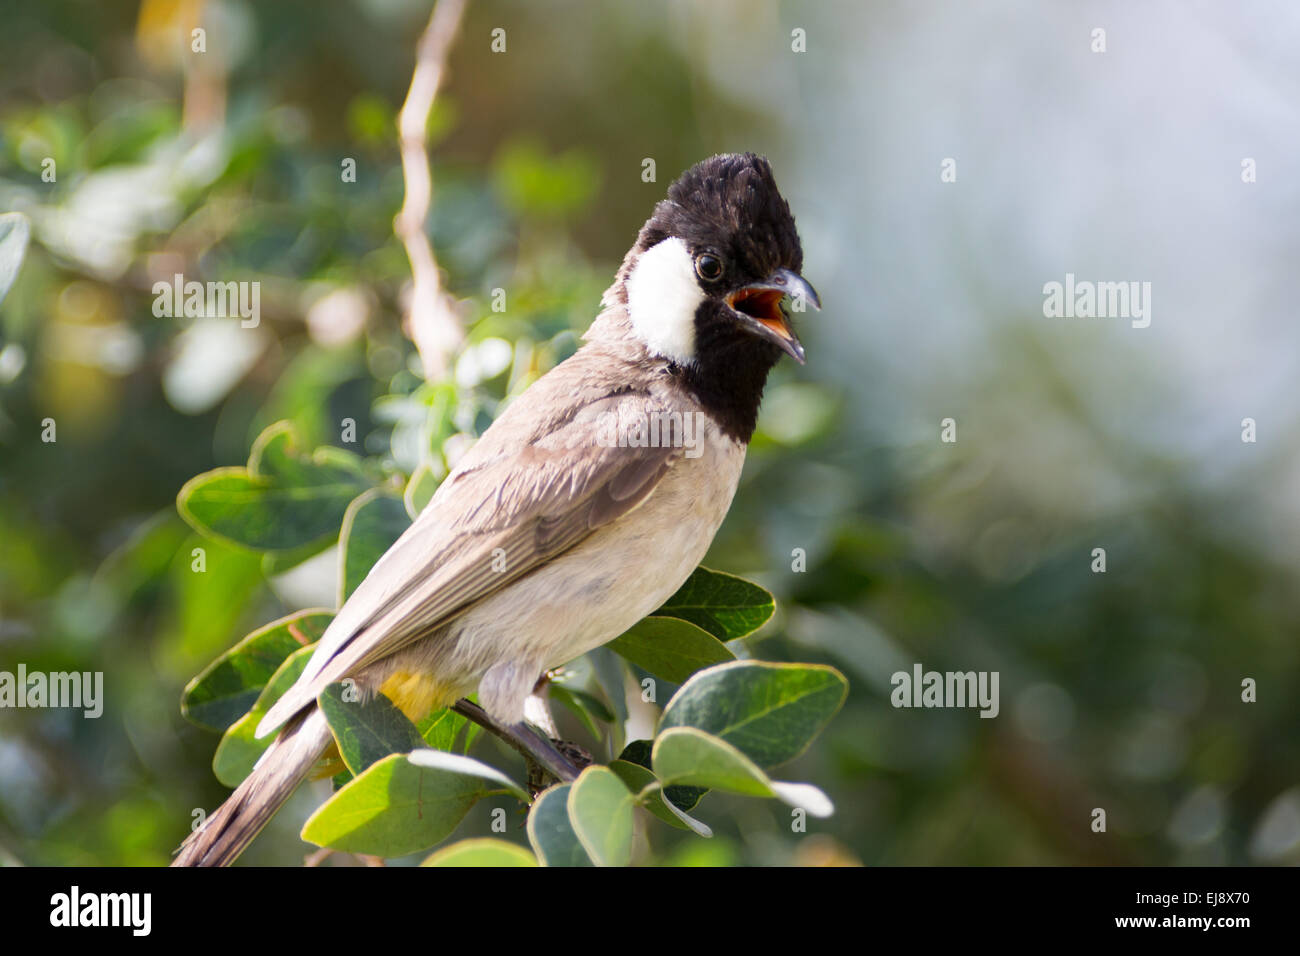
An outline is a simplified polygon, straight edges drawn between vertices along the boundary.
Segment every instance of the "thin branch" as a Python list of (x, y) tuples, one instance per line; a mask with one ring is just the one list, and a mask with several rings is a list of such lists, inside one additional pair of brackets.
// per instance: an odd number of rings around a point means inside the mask
[(504, 741), (525, 757), (562, 782), (575, 780), (580, 772), (580, 768), (550, 740), (545, 738), (526, 724), (522, 723), (507, 726), (496, 721), (476, 704), (466, 699), (461, 699), (451, 706), (452, 710), (473, 721)]
[(417, 58), (411, 84), (397, 121), (405, 191), (403, 204), (394, 221), (394, 232), (404, 245), (411, 266), (413, 283), (406, 328), (420, 355), (426, 379), (432, 381), (445, 376), (451, 358), (465, 338), (453, 301), (442, 287), (437, 262), (424, 228), (432, 200), (432, 180), (426, 144), (428, 119), (445, 72), (447, 58), (465, 9), (465, 0), (438, 0), (417, 48)]

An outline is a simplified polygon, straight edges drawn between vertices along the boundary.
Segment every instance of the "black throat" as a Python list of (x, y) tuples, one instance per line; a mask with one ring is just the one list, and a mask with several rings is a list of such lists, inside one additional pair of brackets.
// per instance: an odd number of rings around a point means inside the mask
[(706, 304), (695, 318), (695, 361), (677, 367), (677, 376), (696, 397), (702, 407), (715, 421), (723, 433), (743, 443), (748, 443), (753, 434), (767, 376), (782, 354), (778, 348), (745, 331), (730, 321), (711, 312)]

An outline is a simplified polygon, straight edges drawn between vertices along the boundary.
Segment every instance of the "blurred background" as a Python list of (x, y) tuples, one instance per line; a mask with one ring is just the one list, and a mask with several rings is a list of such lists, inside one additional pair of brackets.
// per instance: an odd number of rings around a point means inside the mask
[[(709, 842), (658, 826), (649, 837), (668, 862), (722, 864), (1295, 864), (1300, 858), (1300, 342), (1293, 285), (1300, 251), (1300, 11), (1294, 4), (941, 2), (471, 3), (430, 126), (434, 187), (430, 235), (470, 340), (454, 371), (456, 412), (435, 408), (400, 322), (411, 273), (392, 221), (404, 193), (394, 126), (430, 7), (426, 0), (49, 2), (0, 5), (0, 212), (23, 211), (32, 221), (32, 246), (0, 315), (0, 670), (104, 670), (105, 712), (0, 710), (0, 862), (34, 864), (161, 864), (189, 827), (192, 812), (225, 796), (209, 767), (217, 737), (181, 720), (179, 691), (208, 661), (257, 626), (308, 604), (333, 603), (331, 554), (285, 573), (259, 556), (208, 542), (208, 573), (189, 573), (194, 534), (175, 514), (177, 489), (200, 470), (243, 463), (260, 428), (290, 417), (312, 444), (340, 444), (338, 421), (353, 416), (366, 452), (407, 472), (481, 431), (502, 401), (573, 350), (639, 226), (679, 171), (715, 151), (765, 152), (796, 215), (823, 312), (800, 317), (809, 364), (775, 371), (739, 495), (706, 563), (760, 581), (778, 595), (778, 616), (748, 646), (757, 658), (832, 662), (849, 676), (852, 696), (814, 748), (781, 776), (818, 783), (838, 812), (794, 835), (781, 804), (712, 796), (695, 812), (719, 834)], [(890, 674), (919, 662), (927, 669), (1000, 671), (1001, 714), (892, 708)], [(154, 316), (152, 284), (173, 277), (261, 282), (261, 324)], [(1069, 273), (1086, 280), (1151, 282), (1151, 320), (1045, 318), (1043, 286)], [(282, 862), (306, 850), (295, 831), (321, 794), (303, 792), (245, 859)], [(473, 813), (458, 835), (486, 832), (486, 814)], [(190, 53), (193, 26), (206, 29), (206, 53)], [(57, 443), (40, 441), (43, 418), (57, 420)], [(1258, 702), (1242, 703), (1243, 679), (1258, 681)], [(1095, 807), (1107, 810), (1107, 833), (1091, 831)], [(492, 289), (507, 290), (507, 311), (492, 312)], [(957, 441), (941, 442), (942, 419), (954, 419)]]

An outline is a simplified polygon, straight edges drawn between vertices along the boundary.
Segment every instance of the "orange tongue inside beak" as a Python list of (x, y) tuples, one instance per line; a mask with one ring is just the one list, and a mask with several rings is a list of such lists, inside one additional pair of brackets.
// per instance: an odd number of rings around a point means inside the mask
[(731, 307), (752, 317), (788, 341), (793, 338), (783, 312), (780, 307), (780, 303), (785, 294), (782, 290), (762, 289), (741, 289), (730, 298)]

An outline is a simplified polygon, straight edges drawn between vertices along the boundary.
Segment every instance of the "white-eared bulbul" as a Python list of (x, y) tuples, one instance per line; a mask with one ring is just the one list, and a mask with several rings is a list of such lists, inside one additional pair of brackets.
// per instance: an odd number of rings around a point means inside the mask
[(784, 352), (802, 363), (805, 355), (781, 303), (788, 295), (820, 307), (815, 291), (799, 274), (803, 258), (795, 223), (764, 157), (748, 154), (713, 156), (683, 173), (644, 224), (580, 349), (516, 398), (449, 474), (418, 518), (381, 559), (339, 611), (300, 677), (260, 722), (260, 737), (285, 727), (251, 774), (178, 852), (178, 865), (224, 865), (235, 858), (309, 772), (333, 740), (315, 699), (328, 684), (351, 677), (365, 693), (383, 692), (415, 720), (476, 690), (487, 713), (506, 726), (522, 722), (524, 703), (543, 673), (617, 637), (668, 599), (702, 560), (733, 499), (768, 373)]

